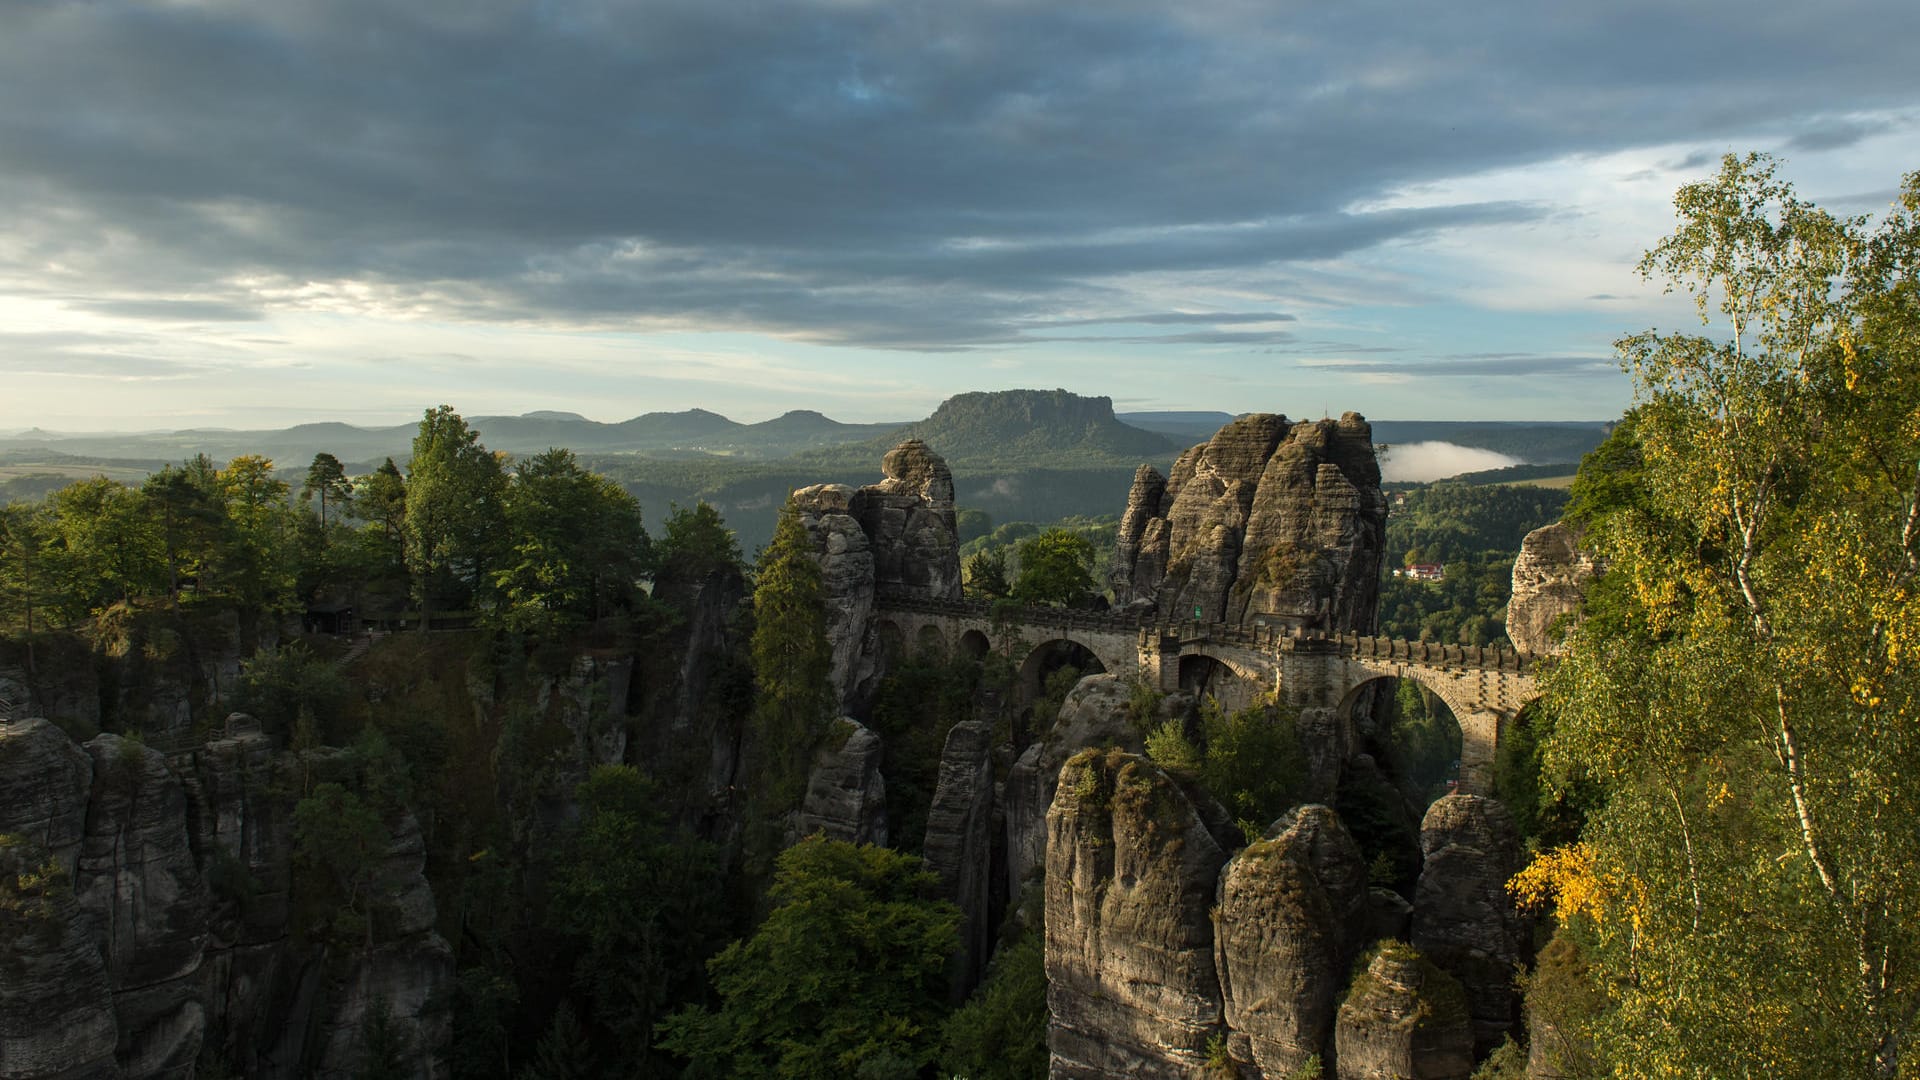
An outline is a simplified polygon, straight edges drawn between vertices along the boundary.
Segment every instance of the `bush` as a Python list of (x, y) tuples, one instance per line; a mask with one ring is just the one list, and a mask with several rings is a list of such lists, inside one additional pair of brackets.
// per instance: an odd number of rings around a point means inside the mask
[(1006, 947), (994, 959), (987, 978), (970, 999), (948, 1019), (943, 1028), (941, 1066), (946, 1072), (973, 1080), (1043, 1080), (1048, 1070), (1047, 1028), (1048, 1018), (1043, 934), (1032, 929)]

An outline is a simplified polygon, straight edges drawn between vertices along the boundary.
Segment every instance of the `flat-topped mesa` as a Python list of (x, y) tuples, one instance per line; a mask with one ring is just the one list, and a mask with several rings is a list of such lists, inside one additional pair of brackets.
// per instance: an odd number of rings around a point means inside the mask
[(1151, 604), (1166, 616), (1242, 624), (1260, 622), (1326, 631), (1366, 632), (1373, 626), (1387, 510), (1368, 422), (1351, 411), (1338, 419), (1293, 422), (1276, 414), (1248, 414), (1228, 423), (1208, 441), (1181, 454), (1167, 479), (1145, 465), (1137, 472), (1118, 534), (1113, 584), (1117, 603), (1142, 607)]

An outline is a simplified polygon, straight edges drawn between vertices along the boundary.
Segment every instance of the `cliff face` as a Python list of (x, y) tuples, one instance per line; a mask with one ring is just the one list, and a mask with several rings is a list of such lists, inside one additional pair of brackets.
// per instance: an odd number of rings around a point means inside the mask
[(1221, 1005), (1209, 913), (1225, 851), (1182, 790), (1150, 761), (1125, 752), (1088, 750), (1067, 761), (1047, 817), (1046, 931), (1051, 1075), (1058, 1080), (1132, 1075), (1200, 1078), (1206, 1072), (1208, 1039), (1219, 1031)]
[(849, 508), (872, 544), (875, 586), (879, 591), (932, 600), (959, 600), (961, 587), (953, 482), (947, 462), (919, 439), (907, 439), (882, 458), (883, 481), (858, 489)]
[(1360, 851), (1331, 809), (1309, 804), (1276, 821), (1266, 838), (1237, 853), (1221, 874), (1214, 920), (1216, 954), (1232, 1056), (1271, 1077), (1292, 1075), (1312, 1055), (1328, 1052), (1338, 997), (1367, 919), (1367, 870)]
[(1212, 439), (1183, 453), (1166, 480), (1146, 466), (1137, 473), (1118, 535), (1113, 583), (1118, 604), (1154, 607), (1177, 618), (1246, 623), (1263, 616), (1277, 622), (1323, 630), (1369, 630), (1374, 620), (1386, 511), (1368, 423), (1356, 413), (1338, 419), (1290, 423), (1283, 416), (1251, 413), (1223, 427)]
[(1600, 572), (1596, 559), (1580, 550), (1580, 535), (1568, 524), (1560, 522), (1534, 530), (1525, 537), (1512, 570), (1512, 592), (1506, 615), (1507, 634), (1519, 651), (1543, 654), (1558, 651), (1570, 621), (1577, 616), (1585, 585)]
[[(32, 893), (25, 933), (0, 935), (0, 1073), (16, 1080), (112, 1075), (127, 1078), (190, 1077), (211, 1033), (226, 1033), (216, 1052), (245, 1076), (353, 1076), (367, 1009), (382, 1002), (416, 1051), (414, 1075), (431, 1080), (444, 1073), (452, 953), (433, 931), (434, 901), (422, 872), (424, 849), (411, 814), (398, 819), (375, 888), (384, 899), (374, 949), (349, 959), (343, 976), (328, 980), (326, 959), (296, 949), (289, 935), (287, 893), (292, 851), (287, 788), (267, 739), (240, 722), (236, 734), (172, 756), (110, 733), (96, 736), (83, 747), (45, 719), (0, 723), (0, 860), (0, 890)], [(51, 878), (23, 877), (21, 868), (52, 867)]]

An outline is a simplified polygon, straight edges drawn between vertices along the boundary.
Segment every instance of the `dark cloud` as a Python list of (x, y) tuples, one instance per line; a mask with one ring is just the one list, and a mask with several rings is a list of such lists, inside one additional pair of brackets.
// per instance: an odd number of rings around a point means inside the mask
[(1269, 345), (1290, 343), (1296, 339), (1293, 334), (1283, 331), (1254, 331), (1210, 330), (1158, 335), (1105, 336), (1099, 335), (1057, 336), (1034, 337), (1035, 341), (1142, 345)]
[(151, 299), (123, 299), (119, 300), (82, 300), (68, 301), (66, 307), (101, 315), (130, 319), (177, 322), (235, 321), (255, 321), (263, 316), (258, 307), (222, 301)]
[(1035, 326), (1062, 327), (1097, 325), (1205, 325), (1214, 326), (1296, 321), (1296, 316), (1277, 312), (1227, 312), (1205, 313), (1168, 312), (1152, 313), (1117, 314), (1105, 317), (1047, 321)]
[(1787, 143), (1787, 150), (1823, 151), (1843, 148), (1854, 145), (1872, 136), (1891, 130), (1891, 126), (1884, 122), (1874, 123), (1851, 119), (1820, 121), (1817, 127), (1795, 134)]
[[(0, 62), (0, 289), (115, 295), (92, 309), (144, 319), (243, 319), (263, 304), (309, 302), (312, 283), (360, 281), (375, 291), (326, 299), (443, 316), (600, 325), (738, 327), (827, 342), (941, 350), (1021, 341), (1021, 327), (1147, 321), (1115, 283), (1134, 275), (1240, 270), (1329, 258), (1443, 229), (1534, 218), (1538, 208), (1506, 203), (1355, 214), (1351, 207), (1404, 184), (1554, 156), (1660, 142), (1736, 141), (1803, 122), (1808, 148), (1870, 133), (1808, 119), (1913, 103), (1910, 42), (1920, 31), (1920, 7), (1864, 0), (1754, 10), (1744, 3), (1412, 7), (1380, 1), (1315, 5), (1008, 2), (973, 4), (669, 0), (531, 5), (503, 0), (211, 0), (190, 4), (103, 1), (9, 4)], [(1839, 49), (1807, 47), (1860, 24), (1875, 28)], [(1194, 315), (1192, 326), (1234, 326), (1227, 317)]]

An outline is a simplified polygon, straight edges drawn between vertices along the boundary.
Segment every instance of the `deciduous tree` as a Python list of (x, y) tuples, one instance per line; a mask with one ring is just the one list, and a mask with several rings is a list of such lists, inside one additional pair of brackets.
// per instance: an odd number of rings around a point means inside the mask
[(777, 1077), (786, 1080), (843, 1080), (885, 1061), (900, 1065), (903, 1077), (915, 1075), (934, 1058), (945, 1003), (947, 959), (958, 946), (959, 911), (948, 902), (931, 899), (937, 880), (917, 858), (882, 848), (813, 837), (781, 853), (771, 896), (776, 906), (751, 938), (732, 944), (708, 964), (719, 1009), (686, 1008), (667, 1019), (661, 1046), (692, 1061), (688, 1077)]
[(1610, 562), (1605, 606), (1591, 612), (1548, 680), (1555, 723), (1546, 754), (1549, 773), (1581, 769), (1603, 782), (1607, 803), (1587, 821), (1581, 859), (1558, 856), (1545, 872), (1610, 1004), (1588, 1031), (1600, 1055), (1628, 1071), (1679, 1076), (1902, 1076), (1920, 1000), (1920, 756), (1920, 668), (1909, 654), (1920, 637), (1920, 296), (1920, 173), (1908, 176), (1895, 211), (1879, 224), (1831, 215), (1797, 198), (1766, 157), (1726, 158), (1717, 177), (1680, 190), (1678, 229), (1649, 253), (1641, 268), (1696, 299), (1704, 333), (1639, 333), (1619, 343), (1636, 388), (1639, 464), (1584, 489), (1590, 539)]

